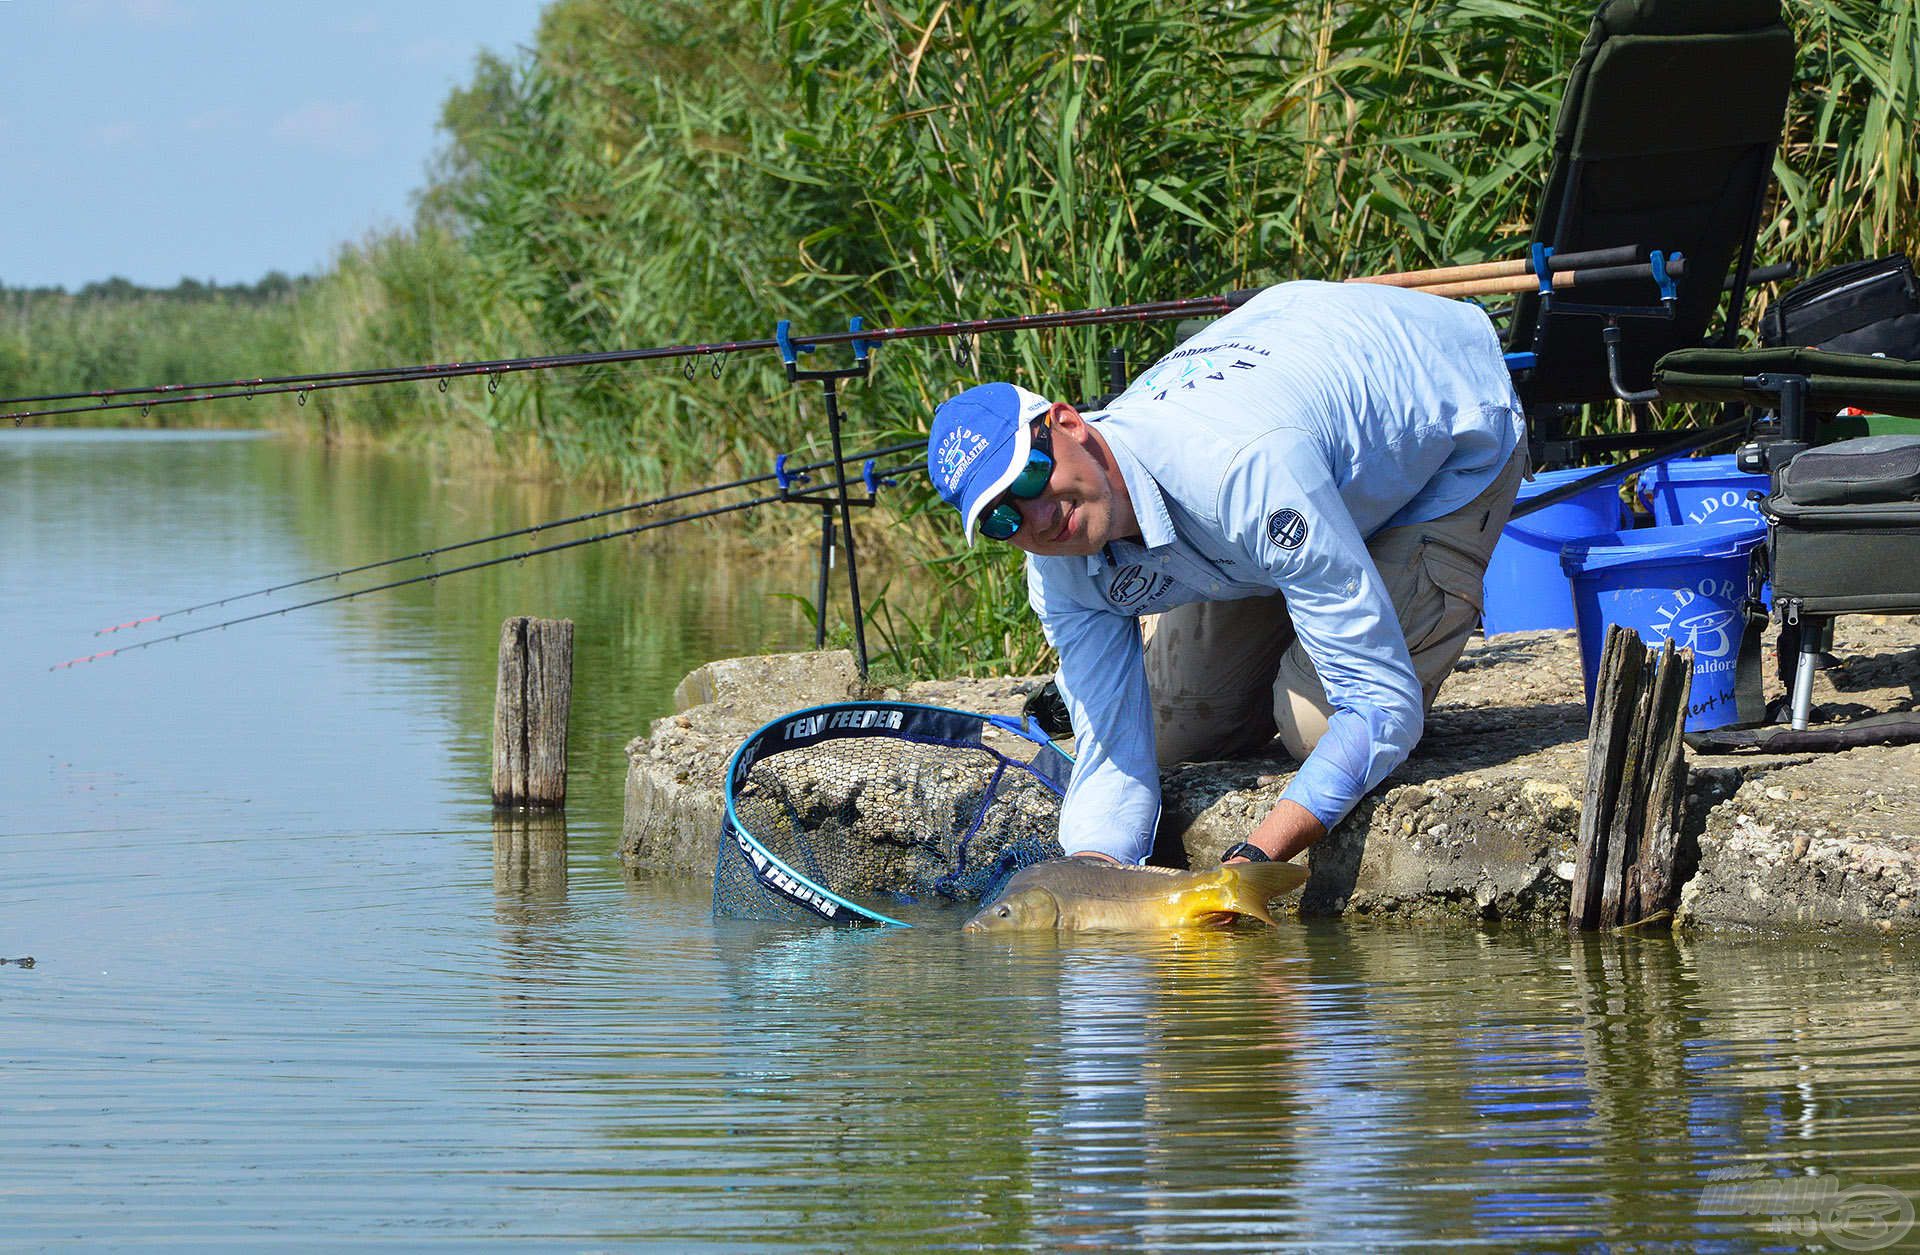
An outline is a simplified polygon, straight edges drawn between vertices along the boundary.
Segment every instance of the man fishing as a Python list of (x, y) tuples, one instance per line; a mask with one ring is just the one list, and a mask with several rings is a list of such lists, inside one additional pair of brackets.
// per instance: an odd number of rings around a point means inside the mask
[[(1103, 411), (1085, 414), (1005, 382), (977, 385), (939, 406), (929, 436), (930, 465), (939, 493), (960, 512), (970, 544), (976, 531), (1024, 550), (1030, 602), (1060, 659), (1058, 682), (1076, 733), (1076, 766), (1059, 822), (1066, 852), (1138, 864), (1150, 853), (1160, 807), (1160, 765), (1229, 756), (1261, 747), (1276, 733), (1302, 765), (1272, 811), (1222, 858), (1285, 861), (1317, 842), (1407, 756), (1422, 735), (1425, 715), (1479, 618), (1482, 575), (1526, 469), (1522, 412), (1489, 320), (1475, 305), (1384, 286), (1296, 282), (1270, 288), (1161, 358)], [(1144, 646), (1138, 616), (1165, 612)]]

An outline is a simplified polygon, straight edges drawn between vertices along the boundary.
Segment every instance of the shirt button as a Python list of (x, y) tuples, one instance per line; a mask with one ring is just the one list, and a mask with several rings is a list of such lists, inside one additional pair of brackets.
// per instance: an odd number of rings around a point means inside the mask
[(1211, 580), (1209, 586), (1211, 591), (1218, 591), (1221, 586), (1220, 582), (1217, 580)]

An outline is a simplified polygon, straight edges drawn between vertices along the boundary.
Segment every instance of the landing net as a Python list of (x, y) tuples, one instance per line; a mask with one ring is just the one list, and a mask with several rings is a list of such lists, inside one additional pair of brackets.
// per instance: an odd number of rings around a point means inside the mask
[(877, 702), (827, 705), (795, 712), (763, 726), (744, 743), (729, 765), (713, 902), (715, 916), (842, 925), (905, 924), (889, 913), (904, 905), (977, 902), (990, 898), (1014, 871), (1063, 854), (1057, 838), (1060, 801), (1071, 764), (1044, 736), (1019, 720), (911, 704)]

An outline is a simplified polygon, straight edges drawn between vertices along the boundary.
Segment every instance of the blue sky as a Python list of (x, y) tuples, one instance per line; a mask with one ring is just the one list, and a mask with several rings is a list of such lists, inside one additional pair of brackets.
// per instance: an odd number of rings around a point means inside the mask
[(447, 91), (466, 80), (481, 47), (505, 54), (531, 42), (542, 4), (536, 0), (0, 0), (0, 204), (0, 284), (76, 286), (118, 274), (143, 284), (169, 286), (183, 278), (249, 283), (273, 268), (296, 274), (322, 269), (341, 243), (411, 221), (411, 200), (438, 141), (434, 126)]

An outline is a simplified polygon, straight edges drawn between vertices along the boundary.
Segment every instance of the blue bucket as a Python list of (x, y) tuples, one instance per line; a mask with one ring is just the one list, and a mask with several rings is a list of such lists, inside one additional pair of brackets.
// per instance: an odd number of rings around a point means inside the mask
[[(1570, 540), (1618, 530), (1625, 522), (1616, 478), (1532, 514), (1509, 521), (1493, 551), (1483, 578), (1483, 628), (1487, 637), (1509, 632), (1575, 627), (1573, 606), (1559, 558), (1562, 546)], [(1591, 467), (1542, 472), (1519, 486), (1516, 506), (1604, 469)]]
[(1704, 458), (1675, 458), (1653, 464), (1640, 473), (1635, 491), (1650, 512), (1655, 526), (1684, 526), (1718, 522), (1743, 512), (1758, 517), (1757, 502), (1747, 499), (1750, 492), (1768, 493), (1770, 482), (1768, 476), (1738, 471), (1733, 454)]
[(1742, 614), (1751, 551), (1766, 539), (1764, 521), (1735, 513), (1722, 523), (1650, 528), (1589, 537), (1566, 545), (1560, 559), (1571, 582), (1588, 707), (1592, 700), (1607, 629), (1615, 624), (1634, 628), (1650, 646), (1671, 638), (1677, 646), (1695, 651), (1687, 731), (1718, 729), (1734, 720), (1734, 669), (1744, 625)]

